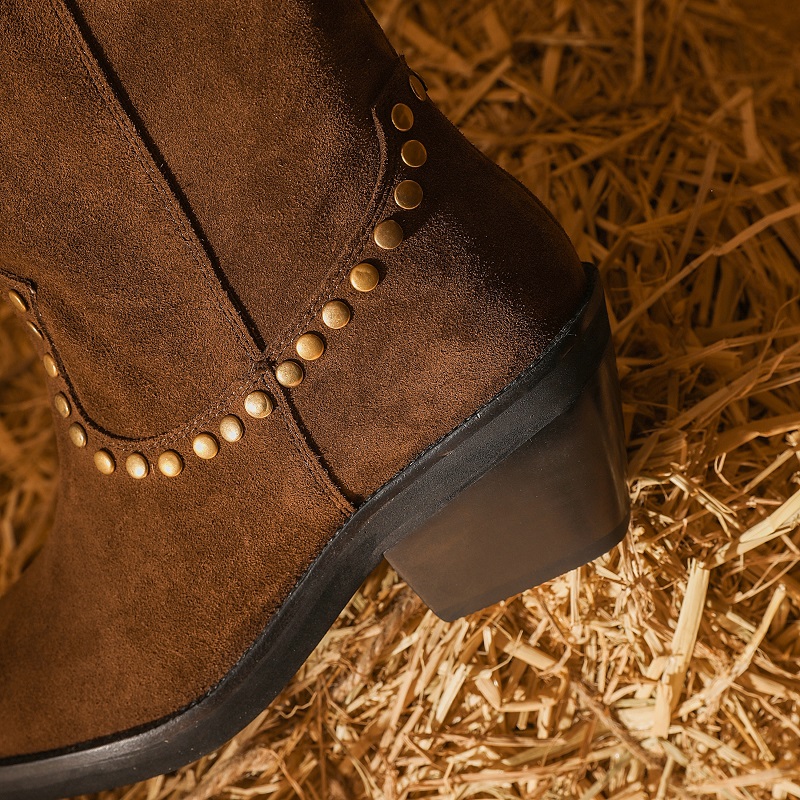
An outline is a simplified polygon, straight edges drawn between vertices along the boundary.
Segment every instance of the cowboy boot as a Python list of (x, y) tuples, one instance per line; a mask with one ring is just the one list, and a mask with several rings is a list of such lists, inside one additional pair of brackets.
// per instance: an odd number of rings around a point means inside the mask
[(539, 201), (469, 144), (429, 101), (423, 81), (398, 57), (360, 0), (289, 0), (175, 4), (162, 0), (29, 0), (5, 0), (0, 7), (0, 284), (34, 339), (53, 404), (61, 477), (54, 528), (42, 551), (0, 604), (0, 797), (26, 800), (89, 792), (170, 771), (221, 745), (267, 705), (301, 664), (383, 555), (436, 613), (449, 620), (484, 607), (597, 557), (623, 538), (628, 518), (618, 389), (602, 288), (595, 268), (581, 264), (565, 233)]

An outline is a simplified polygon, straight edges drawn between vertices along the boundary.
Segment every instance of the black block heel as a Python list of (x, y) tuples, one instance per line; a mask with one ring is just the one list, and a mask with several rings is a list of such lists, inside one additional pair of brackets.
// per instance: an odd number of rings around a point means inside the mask
[(625, 477), (626, 462), (616, 367), (604, 308), (596, 305), (586, 326), (567, 337), (551, 370), (508, 403), (502, 395), (483, 410), (485, 424), (445, 455), (448, 472), (461, 471), (443, 506), (385, 554), (390, 563), (437, 615), (448, 621), (480, 609), (590, 561), (612, 548), (623, 538), (628, 528), (629, 508)]

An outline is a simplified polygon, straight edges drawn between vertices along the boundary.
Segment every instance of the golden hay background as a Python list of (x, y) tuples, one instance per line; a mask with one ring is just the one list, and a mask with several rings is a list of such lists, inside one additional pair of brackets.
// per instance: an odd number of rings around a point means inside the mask
[[(625, 403), (634, 514), (631, 538), (606, 558), (454, 625), (437, 621), (385, 566), (373, 575), (280, 698), (227, 747), (174, 775), (97, 796), (103, 800), (203, 800), (209, 798), (606, 798), (800, 798), (800, 531), (800, 199), (798, 195), (800, 64), (780, 32), (800, 28), (794, 6), (748, 0), (751, 22), (727, 0), (521, 0), (375, 1), (375, 9), (393, 41), (430, 85), (432, 96), (477, 144), (545, 199), (574, 238), (582, 256), (599, 264), (608, 291)], [(20, 327), (3, 306), (0, 322), (0, 592), (14, 579), (47, 534), (57, 465), (43, 379)], [(762, 29), (753, 21), (760, 12), (772, 26)]]

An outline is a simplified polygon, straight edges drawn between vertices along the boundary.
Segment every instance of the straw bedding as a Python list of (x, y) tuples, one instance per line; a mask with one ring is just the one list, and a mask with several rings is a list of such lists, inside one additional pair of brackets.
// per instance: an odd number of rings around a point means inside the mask
[[(624, 397), (634, 518), (628, 542), (596, 562), (461, 622), (438, 621), (386, 566), (371, 576), (307, 663), (276, 702), (225, 748), (176, 774), (99, 796), (105, 800), (204, 800), (208, 798), (601, 798), (800, 798), (800, 392), (800, 226), (798, 99), (799, 60), (782, 34), (796, 21), (791, 3), (772, 29), (760, 27), (727, 0), (449, 0), (445, 2), (375, 1), (375, 10), (394, 42), (429, 83), (431, 95), (472, 140), (544, 198), (574, 238), (582, 257), (598, 263), (608, 292)], [(0, 591), (6, 589), (40, 546), (51, 518), (57, 464), (42, 377), (20, 327), (5, 306), (0, 313)]]

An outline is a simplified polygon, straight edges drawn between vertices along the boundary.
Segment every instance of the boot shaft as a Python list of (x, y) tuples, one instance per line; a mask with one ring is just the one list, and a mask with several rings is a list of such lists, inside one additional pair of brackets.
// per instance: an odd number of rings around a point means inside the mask
[[(11, 276), (25, 281), (65, 392), (96, 429), (145, 445), (154, 437), (177, 439), (203, 429), (239, 394), (248, 377), (292, 359), (298, 386), (286, 384), (301, 424), (348, 497), (365, 498), (427, 446), (479, 407), (535, 358), (578, 305), (585, 289), (581, 266), (564, 232), (534, 197), (474, 149), (435, 108), (359, 0), (238, 4), (232, 13), (213, 2), (180, 6), (86, 0), (80, 9), (57, 3), (12, 3), (1, 19), (10, 47), (3, 51), (1, 144), (8, 157), (0, 162), (0, 187), (6, 207), (0, 226), (0, 259)], [(325, 324), (322, 310), (330, 300), (344, 304), (351, 321), (343, 331)], [(381, 283), (362, 291), (350, 271), (365, 261)], [(389, 246), (374, 235), (387, 224), (401, 236)], [(308, 336), (326, 355), (318, 360), (301, 349)], [(412, 186), (412, 199), (397, 193)]]

